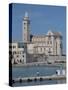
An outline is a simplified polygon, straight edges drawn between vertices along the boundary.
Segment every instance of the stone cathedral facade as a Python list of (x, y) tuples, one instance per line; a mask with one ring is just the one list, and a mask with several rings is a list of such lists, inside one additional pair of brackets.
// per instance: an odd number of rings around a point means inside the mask
[[(61, 57), (63, 55), (63, 51), (61, 50), (63, 50), (62, 45), (62, 36), (60, 32), (54, 32), (50, 30), (46, 33), (48, 34), (40, 35), (32, 35), (30, 32), (30, 24), (31, 26), (30, 21), (30, 19), (27, 12), (26, 12), (22, 22), (22, 29), (23, 33), (22, 38), (24, 40), (17, 42), (13, 42), (9, 44), (9, 48), (10, 46), (9, 50), (11, 54), (12, 52), (12, 56), (11, 55), (10, 53), (10, 58), (12, 57), (11, 61), (13, 64), (16, 63), (18, 64), (21, 63), (23, 64), (31, 62), (43, 62), (47, 60), (44, 58), (51, 56), (50, 60), (51, 62), (51, 57), (54, 62), (56, 60), (53, 60), (54, 56), (57, 57), (57, 56)], [(49, 61), (49, 58), (48, 59)]]
[(31, 35), (30, 30), (30, 19), (27, 12), (26, 12), (24, 17), (23, 20), (23, 38), (22, 36), (23, 40), (24, 41), (22, 42), (27, 44), (27, 52), (30, 54), (38, 54), (53, 55), (60, 55), (61, 57), (62, 53), (62, 36), (60, 32), (54, 32), (50, 30), (46, 33), (48, 34), (40, 35)]

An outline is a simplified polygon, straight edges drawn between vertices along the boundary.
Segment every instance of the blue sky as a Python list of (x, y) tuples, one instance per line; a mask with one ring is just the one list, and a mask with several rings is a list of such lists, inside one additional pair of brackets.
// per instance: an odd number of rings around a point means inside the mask
[(66, 7), (62, 6), (55, 6), (41, 5), (37, 5), (23, 4), (13, 4), (12, 9), (12, 40), (14, 41), (18, 41), (16, 42), (21, 41), (22, 41), (22, 37), (23, 31), (22, 33), (23, 29), (22, 31), (23, 26), (22, 21), (23, 23), (23, 18), (25, 14), (26, 10), (28, 12), (30, 20), (30, 30), (32, 34), (45, 34), (49, 31), (47, 30), (57, 31), (61, 32), (63, 36), (63, 44), (64, 52), (66, 51), (65, 47), (66, 49)]

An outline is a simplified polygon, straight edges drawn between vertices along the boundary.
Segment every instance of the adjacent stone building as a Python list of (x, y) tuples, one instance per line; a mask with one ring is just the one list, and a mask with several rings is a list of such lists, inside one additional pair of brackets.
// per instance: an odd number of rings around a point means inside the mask
[(27, 47), (25, 43), (19, 42), (12, 42), (14, 43), (10, 43), (9, 46), (9, 51), (11, 56), (10, 57), (12, 56), (11, 60), (10, 58), (12, 64), (15, 63), (15, 64), (19, 64), (20, 63), (25, 64), (26, 62), (27, 54), (26, 56), (27, 52), (27, 50), (26, 52)]

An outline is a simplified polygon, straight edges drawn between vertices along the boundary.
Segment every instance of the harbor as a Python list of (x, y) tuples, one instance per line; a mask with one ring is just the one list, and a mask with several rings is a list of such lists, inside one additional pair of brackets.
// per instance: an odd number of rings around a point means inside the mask
[[(12, 17), (9, 18), (11, 18), (10, 21), (13, 25), (10, 25), (10, 31), (12, 26), (12, 41), (10, 38), (9, 43), (9, 82), (10, 86), (25, 86), (40, 85), (59, 84), (66, 83), (66, 48), (66, 37), (65, 29), (67, 29), (63, 27), (62, 26), (66, 25), (65, 24), (65, 22), (64, 25), (63, 24), (65, 18), (64, 17), (62, 18), (61, 16), (65, 15), (61, 12), (63, 10), (61, 10), (56, 7), (56, 10), (54, 8), (53, 10), (48, 9), (46, 11), (46, 7), (48, 8), (47, 6), (45, 7), (41, 5), (40, 8), (36, 7), (36, 5), (30, 6), (32, 5), (26, 5), (29, 7), (26, 7), (25, 3), (23, 6), (22, 3), (20, 9), (17, 3), (17, 5), (14, 4), (10, 6), (12, 6), (12, 10), (11, 9), (10, 16), (13, 11)], [(60, 17), (55, 17), (58, 14), (54, 11), (59, 11), (58, 13)], [(11, 22), (11, 19), (13, 19), (13, 22)], [(56, 28), (51, 28), (51, 27), (55, 27)], [(53, 13), (54, 13), (56, 15), (53, 15)], [(61, 26), (63, 28), (60, 28), (60, 26)], [(14, 5), (16, 6), (13, 7), (13, 5)], [(34, 11), (38, 10), (37, 11), (37, 12)], [(20, 26), (17, 25), (21, 24), (20, 25)], [(36, 10), (33, 9), (35, 8)], [(56, 20), (61, 20), (59, 21)], [(19, 34), (20, 36), (17, 35)], [(39, 17), (40, 15), (40, 19)], [(17, 19), (18, 17), (18, 21)], [(62, 22), (60, 23), (60, 21)], [(56, 26), (57, 24), (57, 28)], [(30, 7), (32, 8), (29, 8)], [(42, 12), (39, 12), (40, 11)], [(13, 17), (15, 18), (12, 18)]]
[(35, 66), (37, 67), (33, 66), (29, 66), (28, 68), (26, 67), (19, 66), (21, 67), (17, 66), (19, 67), (15, 66), (17, 67), (13, 67), (12, 72), (12, 78), (13, 76), (12, 81), (12, 85), (15, 86), (22, 86), (20, 85), (25, 86), (29, 85), (27, 86), (32, 85), (38, 85), (42, 84), (40, 85), (45, 84), (49, 84), (47, 83), (52, 84), (66, 83), (66, 72), (64, 67), (57, 66), (53, 67), (55, 66), (45, 66), (41, 65), (43, 66)]
[(56, 76), (58, 75), (55, 75), (51, 76), (43, 76), (31, 77), (20, 78), (16, 78), (12, 80), (12, 83), (19, 82), (20, 82), (20, 83), (25, 81), (28, 82), (35, 81), (40, 80), (38, 81), (49, 80), (57, 80), (66, 79), (66, 76), (62, 75)]

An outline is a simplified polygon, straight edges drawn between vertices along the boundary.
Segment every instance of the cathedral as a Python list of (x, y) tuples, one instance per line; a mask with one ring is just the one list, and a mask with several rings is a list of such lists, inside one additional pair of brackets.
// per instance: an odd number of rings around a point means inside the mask
[(24, 17), (23, 20), (23, 43), (26, 43), (27, 45), (27, 52), (31, 54), (38, 54), (53, 55), (60, 55), (61, 57), (62, 53), (62, 36), (60, 32), (54, 32), (50, 30), (48, 31), (46, 35), (32, 35), (30, 32), (30, 19), (27, 12), (26, 12)]
[[(32, 35), (30, 32), (30, 19), (27, 12), (26, 12), (24, 17), (23, 20), (22, 25), (23, 23), (22, 28), (23, 26), (22, 30), (23, 34), (22, 37), (23, 35), (22, 39), (24, 39), (20, 42), (21, 41), (17, 42), (13, 42), (8, 45), (10, 46), (9, 50), (12, 55), (10, 54), (10, 58), (12, 57), (13, 58), (9, 60), (11, 60), (12, 64), (17, 63), (17, 64), (21, 63), (23, 64), (31, 62), (42, 62), (46, 61), (46, 57), (51, 57), (50, 58), (50, 59), (48, 58), (47, 62), (49, 60), (53, 62), (54, 61), (55, 61), (55, 57), (62, 57), (61, 56), (63, 55), (63, 51), (61, 50), (63, 50), (62, 43), (62, 36), (60, 32), (54, 32), (50, 30), (48, 30), (47, 34), (41, 35)], [(56, 56), (54, 57), (52, 56)], [(62, 60), (61, 58), (60, 60)]]

